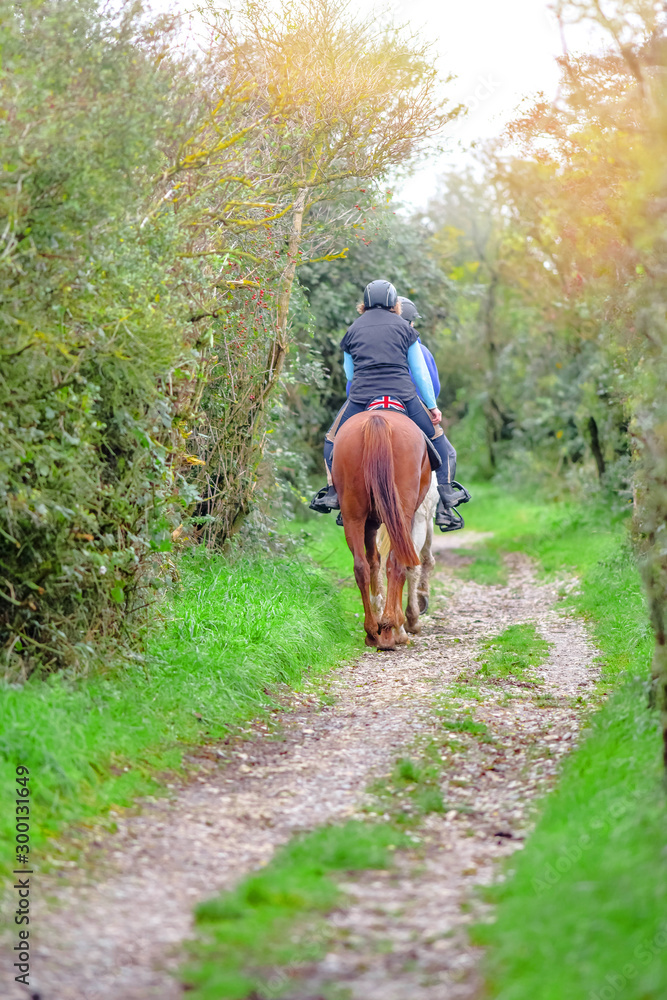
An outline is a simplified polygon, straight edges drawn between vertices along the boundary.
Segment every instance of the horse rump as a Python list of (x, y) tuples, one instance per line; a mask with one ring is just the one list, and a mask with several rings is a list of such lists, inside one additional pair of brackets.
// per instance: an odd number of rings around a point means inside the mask
[(363, 428), (363, 463), (365, 484), (371, 508), (375, 511), (379, 519), (386, 527), (395, 557), (406, 567), (419, 566), (419, 557), (415, 550), (411, 535), (411, 525), (405, 515), (395, 483), (394, 459), (391, 444), (392, 428), (380, 413), (371, 413)]

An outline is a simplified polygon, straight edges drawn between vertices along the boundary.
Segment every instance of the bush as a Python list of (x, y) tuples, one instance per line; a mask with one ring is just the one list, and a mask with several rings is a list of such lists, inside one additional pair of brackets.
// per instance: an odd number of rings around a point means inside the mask
[(173, 216), (164, 213), (146, 221), (148, 203), (179, 125), (173, 75), (158, 57), (167, 35), (144, 27), (136, 6), (115, 17), (101, 14), (93, 3), (43, 1), (3, 7), (3, 38), (0, 204), (4, 242), (0, 312), (2, 379), (0, 383), (0, 555), (2, 570), (0, 625), (5, 671), (25, 674), (37, 657), (48, 664), (77, 663), (90, 655), (94, 638), (115, 635), (126, 616), (147, 600), (145, 588), (155, 576), (182, 506), (194, 498), (182, 475), (175, 417), (186, 406), (196, 358), (184, 338), (185, 304), (172, 263), (182, 238)]

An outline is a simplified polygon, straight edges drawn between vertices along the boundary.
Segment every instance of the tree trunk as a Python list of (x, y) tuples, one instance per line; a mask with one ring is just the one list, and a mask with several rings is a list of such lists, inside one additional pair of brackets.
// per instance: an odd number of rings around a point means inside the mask
[(655, 686), (655, 698), (660, 711), (660, 720), (662, 735), (663, 762), (667, 772), (667, 646), (664, 641), (660, 642), (656, 637), (653, 664), (652, 675)]
[[(667, 535), (667, 419), (667, 407), (646, 406), (638, 411), (635, 425), (641, 432), (635, 439), (638, 452), (637, 489), (635, 520), (638, 544), (638, 558), (644, 581), (651, 623), (655, 639), (652, 673), (656, 703), (661, 715), (664, 763), (667, 770), (667, 552), (664, 539)], [(653, 425), (645, 429), (651, 420)]]
[(601, 447), (597, 423), (592, 415), (589, 418), (588, 425), (591, 441), (591, 450), (596, 463), (599, 479), (601, 480), (605, 472), (606, 467), (604, 458)]
[(665, 575), (664, 560), (657, 558), (654, 551), (653, 558), (644, 569), (644, 577), (648, 592), (650, 613), (655, 639), (654, 653), (652, 664), (652, 679), (655, 702), (660, 712), (660, 721), (662, 734), (664, 766), (667, 770), (667, 637), (666, 633), (667, 615), (667, 596), (664, 591)]
[(288, 346), (288, 315), (291, 292), (295, 275), (297, 258), (301, 236), (307, 189), (299, 189), (294, 204), (292, 226), (289, 237), (287, 254), (288, 262), (282, 278), (278, 300), (275, 335), (270, 347), (267, 363), (267, 371), (262, 392), (262, 404), (266, 400), (279, 380)]
[(497, 407), (494, 401), (499, 389), (497, 374), (497, 346), (495, 336), (495, 316), (496, 292), (498, 281), (498, 275), (491, 269), (483, 313), (484, 339), (487, 356), (487, 398), (484, 408), (486, 424), (486, 435), (490, 466), (493, 470), (497, 467), (496, 445), (500, 436), (497, 421)]

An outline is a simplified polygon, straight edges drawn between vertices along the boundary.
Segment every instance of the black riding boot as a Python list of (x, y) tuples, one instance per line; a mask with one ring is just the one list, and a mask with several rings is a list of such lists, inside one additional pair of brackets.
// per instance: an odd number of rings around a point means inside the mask
[(435, 516), (435, 523), (443, 532), (457, 530), (464, 527), (465, 523), (461, 514), (454, 509), (460, 504), (468, 502), (471, 498), (469, 492), (457, 482), (436, 485), (440, 497)]
[(309, 508), (320, 513), (329, 513), (333, 510), (339, 510), (340, 506), (336, 490), (334, 486), (330, 485), (319, 490), (309, 505)]

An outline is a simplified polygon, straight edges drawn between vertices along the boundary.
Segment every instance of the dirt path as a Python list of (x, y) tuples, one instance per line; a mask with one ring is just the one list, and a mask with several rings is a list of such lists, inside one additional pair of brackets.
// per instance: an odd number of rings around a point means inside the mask
[[(521, 686), (511, 680), (474, 689), (481, 698), (457, 698), (451, 704), (487, 724), (492, 743), (461, 733), (462, 746), (443, 753), (443, 792), (448, 812), (427, 816), (414, 851), (402, 852), (392, 873), (369, 873), (347, 885), (352, 905), (334, 916), (335, 942), (325, 960), (313, 968), (289, 970), (293, 997), (313, 997), (337, 983), (355, 1000), (448, 1000), (475, 996), (475, 954), (466, 943), (464, 904), (474, 885), (490, 882), (498, 860), (521, 845), (532, 799), (553, 780), (560, 758), (576, 741), (582, 705), (594, 694), (594, 651), (580, 622), (557, 613), (558, 586), (538, 584), (527, 560), (512, 556), (508, 585), (491, 587), (457, 581), (442, 563), (438, 577), (448, 594), (435, 600), (422, 635), (410, 647), (388, 655), (369, 650), (357, 662), (331, 674), (332, 705), (321, 705), (314, 695), (295, 696), (280, 739), (254, 731), (245, 743), (234, 743), (223, 756), (203, 757), (198, 777), (167, 801), (146, 804), (140, 814), (119, 818), (119, 831), (98, 851), (94, 882), (82, 871), (44, 879), (35, 917), (32, 980), (41, 1000), (176, 1000), (182, 991), (169, 972), (178, 964), (178, 944), (190, 934), (192, 906), (268, 860), (276, 847), (297, 831), (358, 814), (370, 779), (389, 773), (397, 756), (441, 725), (434, 714), (434, 698), (451, 695), (451, 686), (473, 669), (477, 642), (516, 622), (532, 621), (554, 646), (539, 688)], [(470, 545), (474, 538), (443, 536), (441, 558), (452, 560), (452, 545)], [(6, 950), (2, 953), (3, 982), (10, 982), (11, 961)], [(25, 1000), (21, 989), (8, 997)]]

